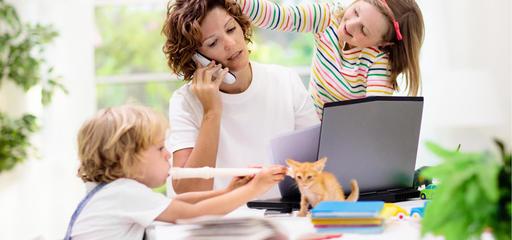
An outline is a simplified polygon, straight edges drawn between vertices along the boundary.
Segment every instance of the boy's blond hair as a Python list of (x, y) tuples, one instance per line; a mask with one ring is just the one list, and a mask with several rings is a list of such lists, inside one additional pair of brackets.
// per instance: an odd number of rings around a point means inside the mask
[(138, 165), (141, 161), (140, 152), (145, 150), (150, 146), (160, 141), (168, 127), (168, 122), (162, 114), (158, 113), (147, 107), (132, 105), (108, 108), (101, 110), (93, 117), (84, 123), (78, 134), (78, 151), (80, 162), (80, 166), (78, 172), (78, 176), (84, 181), (109, 183), (119, 178), (134, 178), (142, 174), (138, 169)]

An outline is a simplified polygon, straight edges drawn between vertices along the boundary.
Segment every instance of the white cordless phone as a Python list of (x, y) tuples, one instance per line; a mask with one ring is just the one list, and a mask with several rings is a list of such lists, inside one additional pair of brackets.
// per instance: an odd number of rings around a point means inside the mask
[[(197, 52), (193, 55), (193, 59), (200, 63), (203, 66), (207, 66), (211, 61), (206, 57), (198, 52)], [(235, 83), (236, 79), (235, 75), (232, 73), (228, 71), (226, 74), (224, 80), (223, 78), (223, 82), (227, 84), (231, 84)], [(217, 77), (218, 73), (216, 72), (212, 75), (215, 77)]]

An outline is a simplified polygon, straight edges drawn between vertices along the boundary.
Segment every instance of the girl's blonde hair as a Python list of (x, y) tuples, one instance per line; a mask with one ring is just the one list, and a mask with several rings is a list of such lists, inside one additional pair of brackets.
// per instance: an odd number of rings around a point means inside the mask
[[(400, 27), (400, 31), (403, 38), (402, 40), (397, 40), (397, 36), (392, 23), (392, 19), (382, 0), (358, 0), (354, 1), (365, 1), (377, 7), (382, 14), (388, 18), (388, 31), (382, 41), (394, 43), (391, 45), (381, 47), (381, 49), (389, 54), (390, 70), (391, 73), (390, 78), (393, 83), (394, 90), (398, 90), (397, 78), (399, 74), (403, 74), (406, 81), (406, 87), (408, 94), (414, 96), (418, 95), (421, 83), (420, 70), (419, 63), (420, 51), (424, 38), (424, 23), (422, 14), (415, 0), (385, 0)], [(334, 15), (340, 20), (343, 16), (343, 10), (341, 9)]]
[(141, 173), (137, 165), (142, 161), (140, 153), (150, 146), (161, 141), (168, 127), (168, 122), (162, 114), (158, 113), (147, 107), (132, 105), (123, 106), (108, 108), (101, 110), (93, 117), (84, 123), (78, 134), (78, 153), (80, 161), (80, 166), (78, 172), (78, 176), (84, 181), (108, 183), (119, 178), (133, 178), (138, 177)]

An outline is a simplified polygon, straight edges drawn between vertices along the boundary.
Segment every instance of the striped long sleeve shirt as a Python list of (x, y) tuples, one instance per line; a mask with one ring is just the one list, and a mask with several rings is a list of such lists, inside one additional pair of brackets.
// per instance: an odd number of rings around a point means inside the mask
[(321, 118), (324, 103), (338, 101), (361, 98), (373, 95), (392, 95), (394, 91), (390, 76), (388, 55), (376, 47), (362, 48), (357, 47), (344, 51), (344, 44), (340, 43), (337, 31), (339, 24), (335, 16), (336, 5), (328, 3), (308, 3), (296, 5), (280, 5), (267, 0), (237, 0), (244, 14), (248, 16), (255, 25), (261, 28), (283, 31), (304, 32), (310, 32), (314, 33), (315, 46), (311, 69), (311, 80), (309, 84), (309, 90), (318, 114)]

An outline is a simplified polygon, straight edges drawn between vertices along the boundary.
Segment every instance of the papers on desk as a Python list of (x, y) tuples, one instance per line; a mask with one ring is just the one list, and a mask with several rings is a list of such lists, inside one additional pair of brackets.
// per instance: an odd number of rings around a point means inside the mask
[(251, 240), (270, 239), (268, 238), (277, 239), (287, 239), (287, 237), (280, 232), (278, 230), (274, 224), (267, 220), (262, 218), (253, 218), (249, 217), (235, 218), (200, 218), (193, 220), (181, 221), (180, 224), (185, 223), (194, 225), (188, 231), (187, 239), (200, 240), (204, 239), (213, 240), (217, 239), (221, 240), (238, 239)]

